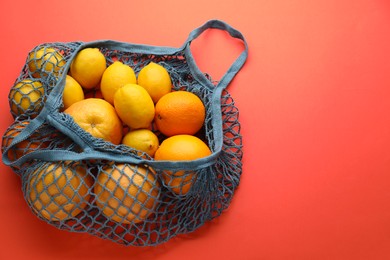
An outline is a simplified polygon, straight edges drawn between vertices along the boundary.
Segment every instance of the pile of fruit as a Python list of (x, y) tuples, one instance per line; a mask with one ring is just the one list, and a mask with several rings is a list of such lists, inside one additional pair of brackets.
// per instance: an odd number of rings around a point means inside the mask
[[(212, 153), (205, 141), (201, 131), (204, 126), (206, 110), (202, 101), (197, 95), (185, 90), (174, 91), (168, 70), (161, 64), (151, 62), (141, 68), (136, 76), (134, 69), (118, 60), (109, 64), (101, 51), (97, 48), (85, 48), (78, 52), (72, 61), (67, 72), (63, 91), (61, 112), (71, 117), (78, 126), (94, 137), (116, 145), (128, 146), (140, 156), (149, 160), (160, 161), (188, 161), (206, 157)], [(98, 171), (91, 173), (81, 161), (60, 161), (58, 162), (46, 162), (36, 167), (29, 177), (26, 199), (37, 215), (52, 222), (69, 220), (84, 212), (85, 207), (94, 207), (110, 221), (126, 224), (135, 224), (144, 221), (154, 213), (163, 186), (174, 195), (183, 196), (188, 193), (196, 179), (196, 174), (190, 171), (157, 171), (149, 166), (114, 162), (110, 162), (98, 167)], [(2, 149), (3, 153), (11, 145), (12, 141), (43, 110), (49, 87), (45, 87), (40, 80), (50, 78), (57, 79), (61, 77), (67, 63), (61, 52), (53, 48), (44, 47), (31, 52), (27, 62), (29, 78), (18, 81), (12, 88), (9, 95), (11, 114), (18, 119), (3, 135)], [(27, 139), (18, 143), (8, 150), (7, 156), (12, 162), (32, 151), (43, 149), (50, 149), (50, 142), (40, 141), (31, 141)]]

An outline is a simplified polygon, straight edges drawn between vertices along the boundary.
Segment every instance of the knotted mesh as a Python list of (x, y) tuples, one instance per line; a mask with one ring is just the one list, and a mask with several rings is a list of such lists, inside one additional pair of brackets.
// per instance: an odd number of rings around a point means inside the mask
[[(238, 110), (228, 91), (205, 87), (195, 79), (188, 63), (184, 48), (169, 54), (146, 54), (121, 48), (121, 43), (117, 49), (113, 43), (96, 45), (106, 58), (107, 66), (118, 60), (134, 69), (136, 75), (145, 66), (151, 62), (158, 63), (166, 68), (170, 75), (174, 90), (185, 90), (196, 94), (206, 106), (206, 116), (204, 127), (197, 134), (209, 147), (213, 153), (210, 159), (195, 161), (191, 163), (171, 162), (160, 164), (146, 154), (124, 145), (115, 145), (104, 140), (95, 138), (80, 128), (69, 115), (63, 113), (62, 94), (64, 79), (72, 59), (83, 44), (79, 42), (70, 43), (47, 43), (38, 46), (31, 51), (21, 72), (14, 85), (23, 84), (12, 88), (9, 96), (11, 112), (15, 120), (4, 134), (2, 143), (3, 159), (21, 177), (23, 193), (26, 201), (34, 214), (44, 221), (60, 229), (76, 232), (84, 232), (125, 245), (144, 246), (157, 245), (177, 235), (192, 232), (207, 222), (218, 216), (228, 207), (239, 184), (242, 170), (242, 141), (238, 116)], [(162, 142), (165, 137), (157, 129), (152, 129)], [(221, 124), (221, 134), (214, 126)], [(96, 90), (91, 90), (87, 95), (94, 96)]]

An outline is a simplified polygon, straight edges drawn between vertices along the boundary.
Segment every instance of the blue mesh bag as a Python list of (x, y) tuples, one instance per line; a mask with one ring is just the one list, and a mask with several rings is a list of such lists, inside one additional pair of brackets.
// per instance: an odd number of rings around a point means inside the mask
[[(9, 94), (10, 106), (14, 121), (5, 132), (2, 141), (2, 160), (22, 179), (22, 190), (27, 204), (38, 218), (60, 229), (75, 232), (84, 232), (125, 245), (140, 246), (158, 245), (180, 234), (190, 233), (221, 214), (228, 207), (239, 184), (242, 171), (242, 138), (240, 134), (239, 111), (226, 88), (245, 63), (248, 51), (246, 41), (241, 33), (221, 20), (210, 20), (190, 33), (184, 44), (178, 48), (151, 46), (106, 40), (90, 42), (46, 43), (35, 47), (29, 54), (22, 70)], [(142, 68), (151, 62), (159, 63), (169, 72), (174, 90), (185, 90), (193, 93), (201, 99), (206, 109), (206, 115), (203, 127), (197, 134), (211, 150), (211, 155), (200, 159), (184, 161), (157, 161), (147, 154), (122, 144), (117, 145), (95, 137), (82, 129), (71, 116), (63, 112), (62, 96), (67, 75), (72, 61), (79, 52), (86, 48), (98, 48), (105, 57), (107, 66), (118, 60), (132, 68), (137, 75)], [(242, 40), (245, 48), (219, 82), (214, 81), (197, 67), (190, 49), (191, 42), (210, 27), (228, 32), (232, 37)], [(165, 138), (158, 130), (154, 130), (161, 142)], [(90, 90), (89, 96), (97, 95), (95, 90)]]

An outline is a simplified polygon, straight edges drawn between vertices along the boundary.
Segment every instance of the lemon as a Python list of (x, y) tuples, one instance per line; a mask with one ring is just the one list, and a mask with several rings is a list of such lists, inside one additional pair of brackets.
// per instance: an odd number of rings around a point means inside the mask
[(114, 96), (114, 106), (117, 113), (123, 122), (131, 128), (134, 129), (144, 128), (148, 128), (153, 120), (155, 112), (154, 104), (151, 98), (146, 90), (140, 86), (136, 84), (126, 84), (126, 85), (117, 90)]
[(53, 48), (49, 47), (42, 47), (38, 49), (30, 52), (27, 62), (30, 73), (35, 78), (47, 77), (51, 72), (54, 76), (58, 77), (61, 69), (66, 63), (66, 62), (62, 55), (58, 51)]
[(23, 114), (27, 114), (34, 117), (39, 113), (43, 106), (44, 96), (44, 88), (40, 81), (35, 80), (25, 79), (15, 84), (11, 89), (9, 94), (9, 98), (11, 110), (13, 114), (17, 116)]
[(70, 76), (66, 74), (65, 87), (64, 85), (63, 95), (63, 99), (64, 109), (67, 109), (71, 104), (75, 103), (84, 99), (84, 93), (82, 88), (78, 82)]
[(119, 61), (116, 61), (108, 67), (103, 74), (100, 85), (100, 88), (102, 92), (103, 98), (110, 103), (113, 104), (114, 96), (115, 92), (121, 87), (127, 84), (136, 84), (136, 76), (133, 70), (130, 66), (126, 65)]
[(162, 66), (156, 63), (152, 62), (142, 68), (138, 75), (137, 84), (141, 86), (146, 89), (149, 94), (152, 98), (153, 102), (156, 103), (164, 95), (170, 92), (172, 87), (172, 84), (170, 76), (167, 70)]
[(70, 67), (70, 73), (75, 80), (85, 89), (89, 89), (97, 87), (106, 68), (106, 61), (105, 57), (98, 48), (85, 48), (78, 53), (73, 60)]
[(158, 138), (151, 130), (147, 129), (138, 129), (129, 132), (125, 135), (122, 141), (122, 144), (124, 144), (135, 149), (142, 151), (146, 153), (150, 156), (153, 157), (155, 153), (159, 146), (159, 142)]

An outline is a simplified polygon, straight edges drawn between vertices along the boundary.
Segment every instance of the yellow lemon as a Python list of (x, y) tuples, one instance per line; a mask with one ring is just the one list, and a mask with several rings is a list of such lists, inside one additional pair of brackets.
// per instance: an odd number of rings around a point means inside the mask
[(70, 72), (73, 78), (85, 89), (89, 89), (97, 87), (106, 68), (106, 61), (105, 57), (98, 48), (85, 48), (78, 53), (73, 60), (70, 67)]
[(65, 87), (64, 85), (63, 96), (63, 101), (64, 109), (66, 109), (74, 103), (75, 103), (84, 99), (84, 93), (82, 88), (80, 84), (70, 76), (66, 74)]
[(25, 79), (15, 84), (11, 89), (9, 95), (10, 106), (12, 111), (13, 115), (17, 116), (23, 114), (27, 114), (30, 116), (34, 117), (40, 112), (43, 107), (44, 95), (44, 88), (40, 81), (35, 80)]
[(124, 144), (137, 150), (142, 151), (146, 153), (150, 156), (153, 157), (156, 151), (159, 146), (159, 142), (158, 138), (151, 130), (147, 129), (138, 129), (129, 132), (123, 137), (122, 144)]
[(114, 98), (114, 106), (117, 113), (122, 121), (132, 129), (147, 128), (150, 126), (155, 114), (154, 104), (151, 98), (146, 90), (140, 86), (136, 84), (127, 84), (116, 91)]
[(119, 61), (116, 61), (108, 67), (104, 72), (101, 80), (100, 87), (103, 97), (107, 101), (113, 105), (114, 96), (115, 92), (121, 87), (127, 84), (136, 84), (136, 76), (133, 70), (130, 66), (126, 65)]
[(145, 88), (149, 94), (152, 98), (153, 102), (156, 103), (164, 95), (170, 92), (172, 87), (172, 84), (170, 76), (167, 70), (162, 66), (156, 63), (152, 62), (142, 68), (138, 75), (137, 84)]
[(58, 77), (61, 69), (66, 63), (66, 62), (62, 55), (58, 51), (53, 48), (49, 47), (42, 47), (31, 52), (30, 53), (27, 62), (30, 73), (35, 78), (47, 77), (51, 72), (54, 76)]

